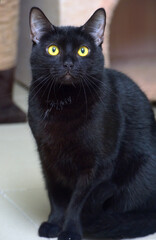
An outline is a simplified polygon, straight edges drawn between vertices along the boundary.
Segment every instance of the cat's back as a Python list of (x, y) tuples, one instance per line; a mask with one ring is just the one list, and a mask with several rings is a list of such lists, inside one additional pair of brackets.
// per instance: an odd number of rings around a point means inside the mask
[(146, 96), (136, 83), (124, 74), (115, 70), (110, 69), (106, 69), (106, 73), (111, 86), (114, 90), (118, 100), (118, 104), (124, 120), (124, 141), (130, 144), (134, 144), (135, 148), (138, 149), (138, 148), (143, 149), (148, 144), (148, 149), (152, 149), (152, 153), (156, 154), (156, 122), (152, 108), (150, 103)]
[(111, 81), (111, 84), (115, 85), (115, 87), (117, 91), (120, 95), (121, 98), (124, 98), (125, 101), (127, 99), (126, 103), (131, 98), (132, 102), (133, 101), (137, 100), (136, 99), (144, 101), (142, 104), (147, 104), (149, 105), (148, 99), (147, 98), (143, 92), (135, 82), (129, 77), (125, 74), (116, 70), (107, 68), (106, 71), (107, 76), (109, 80), (110, 83)]
[(156, 125), (155, 123), (154, 114), (151, 105), (149, 101), (144, 93), (136, 83), (126, 75), (125, 74), (115, 70), (111, 69), (106, 69), (106, 73), (111, 86), (115, 89), (115, 94), (119, 95), (118, 96), (118, 99), (120, 103), (123, 110), (127, 117), (136, 117), (136, 121), (137, 119), (141, 119), (142, 121), (148, 118), (148, 119)]

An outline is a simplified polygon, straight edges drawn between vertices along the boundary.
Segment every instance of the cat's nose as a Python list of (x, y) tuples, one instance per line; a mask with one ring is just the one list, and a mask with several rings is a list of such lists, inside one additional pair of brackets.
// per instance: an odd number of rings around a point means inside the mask
[(72, 61), (71, 60), (69, 61), (65, 61), (64, 64), (64, 68), (68, 70), (71, 70), (72, 69), (74, 65)]

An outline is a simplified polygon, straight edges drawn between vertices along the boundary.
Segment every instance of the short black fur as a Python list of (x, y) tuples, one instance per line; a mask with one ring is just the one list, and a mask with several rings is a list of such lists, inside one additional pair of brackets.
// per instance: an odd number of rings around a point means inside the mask
[[(156, 232), (156, 124), (151, 106), (144, 94), (134, 82), (123, 74), (114, 70), (104, 68), (104, 58), (102, 52), (103, 35), (106, 17), (104, 9), (98, 9), (84, 26), (78, 27), (56, 27), (51, 24), (39, 8), (32, 8), (30, 15), (31, 38), (33, 42), (32, 55), (31, 53), (32, 80), (29, 97), (29, 123), (37, 145), (49, 198), (51, 206), (51, 212), (47, 221), (40, 226), (39, 235), (45, 237), (56, 237), (60, 240), (80, 240), (84, 234), (97, 238), (130, 238), (147, 235)], [(51, 45), (59, 46), (59, 52), (57, 56), (50, 56), (47, 48)], [(86, 46), (90, 52), (84, 57), (78, 56), (78, 51), (81, 46)]]

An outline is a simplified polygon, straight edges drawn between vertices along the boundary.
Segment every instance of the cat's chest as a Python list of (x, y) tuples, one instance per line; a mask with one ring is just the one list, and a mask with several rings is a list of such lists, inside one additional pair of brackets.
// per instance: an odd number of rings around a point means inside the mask
[(61, 178), (65, 178), (66, 180), (71, 178), (76, 178), (79, 174), (83, 174), (85, 172), (90, 172), (90, 169), (92, 169), (94, 165), (94, 158), (93, 149), (89, 148), (84, 142), (84, 141), (79, 134), (79, 130), (75, 128), (71, 129), (68, 125), (65, 124), (62, 128), (62, 124), (59, 129), (59, 124), (55, 125), (54, 123), (54, 126), (47, 126), (46, 131), (46, 135), (42, 139), (43, 143), (42, 146), (42, 150), (41, 150), (44, 155), (45, 165), (51, 168), (51, 172), (54, 172), (57, 177)]

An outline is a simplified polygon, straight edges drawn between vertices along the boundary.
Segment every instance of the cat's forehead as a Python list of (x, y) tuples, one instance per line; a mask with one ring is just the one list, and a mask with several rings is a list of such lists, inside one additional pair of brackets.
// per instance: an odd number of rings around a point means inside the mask
[(67, 26), (69, 27), (58, 27), (56, 28), (56, 32), (54, 33), (49, 34), (49, 41), (57, 44), (64, 48), (70, 45), (70, 46), (74, 48), (74, 47), (78, 47), (83, 44), (90, 46), (92, 44), (90, 38), (84, 33), (82, 31), (80, 27), (71, 27)]

